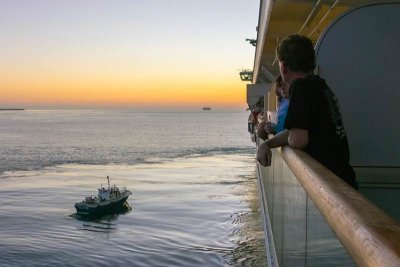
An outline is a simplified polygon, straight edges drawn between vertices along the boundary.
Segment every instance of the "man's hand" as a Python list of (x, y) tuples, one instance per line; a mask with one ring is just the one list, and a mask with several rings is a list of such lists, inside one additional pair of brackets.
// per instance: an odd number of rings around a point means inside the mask
[(267, 121), (264, 128), (267, 133), (271, 134), (275, 133), (276, 125), (277, 124), (274, 124), (268, 121), (268, 123)]
[(272, 155), (271, 148), (274, 148), (282, 146), (289, 144), (288, 143), (289, 130), (285, 129), (285, 130), (275, 135), (274, 137), (259, 145), (256, 158), (259, 163), (264, 167), (269, 166), (271, 165), (271, 161)]
[(257, 125), (257, 136), (262, 139), (264, 140), (268, 139), (268, 134), (264, 129), (264, 128), (266, 124), (265, 122), (262, 122)]
[(270, 148), (269, 147), (267, 142), (263, 142), (259, 147), (257, 151), (257, 155), (256, 158), (259, 163), (263, 166), (266, 167), (266, 166), (270, 166), (271, 164), (272, 153)]
[(260, 122), (257, 127), (259, 128), (257, 129), (263, 130), (265, 128), (266, 124), (266, 122)]

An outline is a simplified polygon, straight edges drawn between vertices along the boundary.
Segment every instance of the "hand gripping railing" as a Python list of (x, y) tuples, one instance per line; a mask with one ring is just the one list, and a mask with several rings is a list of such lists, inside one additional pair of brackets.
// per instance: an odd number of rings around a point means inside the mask
[(284, 147), (282, 150), (282, 156), (285, 161), (302, 186), (328, 223), (353, 259), (360, 266), (382, 266), (386, 267), (395, 266), (400, 266), (400, 224), (393, 219), (338, 177), (307, 154), (301, 150)]

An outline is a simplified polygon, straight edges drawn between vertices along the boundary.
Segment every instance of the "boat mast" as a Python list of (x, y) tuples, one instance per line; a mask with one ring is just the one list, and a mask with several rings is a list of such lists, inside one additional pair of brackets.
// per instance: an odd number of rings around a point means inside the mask
[(108, 184), (108, 189), (110, 189), (110, 185), (109, 176), (107, 176)]

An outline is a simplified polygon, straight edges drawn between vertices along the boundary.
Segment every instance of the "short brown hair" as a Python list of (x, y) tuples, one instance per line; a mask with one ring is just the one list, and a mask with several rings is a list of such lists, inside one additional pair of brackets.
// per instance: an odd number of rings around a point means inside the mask
[(279, 60), (285, 63), (289, 70), (296, 72), (298, 71), (305, 72), (309, 72), (314, 70), (315, 66), (315, 53), (312, 41), (308, 37), (300, 35), (290, 35), (282, 40), (278, 46), (276, 50), (276, 55)]

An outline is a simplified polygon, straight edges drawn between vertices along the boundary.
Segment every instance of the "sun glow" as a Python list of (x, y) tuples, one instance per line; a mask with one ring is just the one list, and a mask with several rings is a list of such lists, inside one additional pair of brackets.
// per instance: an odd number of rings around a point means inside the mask
[[(138, 12), (137, 6), (126, 3), (117, 8), (111, 8), (109, 2), (101, 2), (89, 15), (85, 12), (87, 3), (82, 3), (81, 12), (77, 12), (74, 6), (45, 0), (38, 5), (25, 6), (19, 1), (12, 1), (0, 8), (0, 16), (4, 23), (8, 25), (8, 30), (3, 32), (0, 67), (0, 106), (36, 107), (49, 106), (128, 107), (132, 106), (193, 107), (208, 105), (226, 107), (242, 107), (246, 106), (245, 93), (245, 83), (240, 81), (238, 73), (242, 66), (251, 66), (254, 50), (244, 40), (244, 34), (254, 29), (255, 21), (250, 21), (257, 17), (258, 4), (255, 0), (252, 12), (243, 11), (241, 1), (229, 1), (229, 5), (216, 5), (207, 1), (199, 3), (195, 7), (173, 1), (171, 11), (175, 14), (164, 14), (154, 9), (151, 4), (140, 3), (142, 12)], [(235, 12), (242, 15), (247, 14), (249, 21), (229, 19)]]

